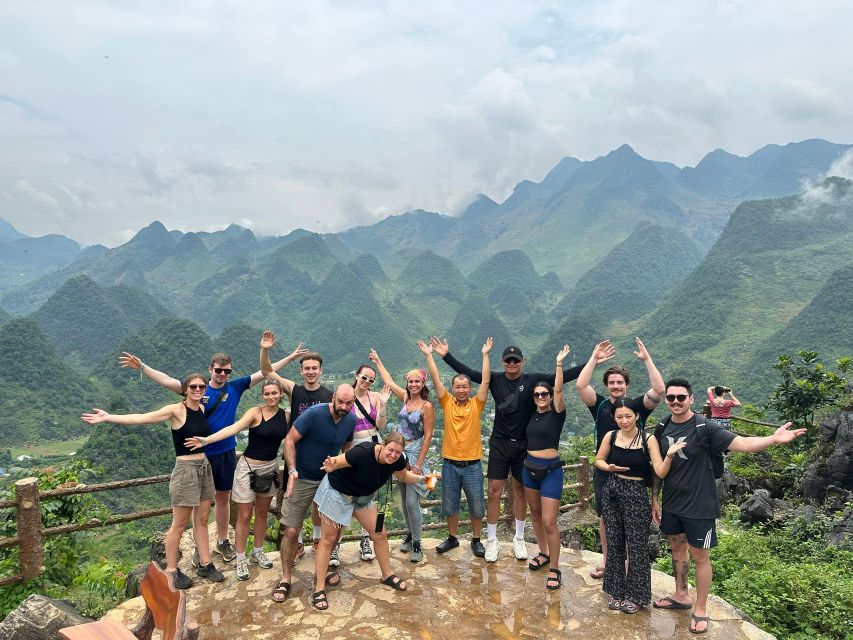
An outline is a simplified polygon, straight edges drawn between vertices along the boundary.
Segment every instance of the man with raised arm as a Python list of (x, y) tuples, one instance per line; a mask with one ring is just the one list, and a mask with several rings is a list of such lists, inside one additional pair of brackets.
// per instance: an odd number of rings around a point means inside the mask
[[(607, 368), (601, 378), (607, 393), (607, 397), (597, 393), (591, 384), (592, 377), (595, 367), (603, 361), (602, 356), (608, 353), (611, 357), (615, 352), (610, 342), (606, 340), (596, 345), (589, 360), (577, 378), (576, 385), (580, 397), (589, 409), (595, 422), (596, 451), (598, 451), (606, 434), (618, 429), (612, 414), (613, 403), (622, 398), (627, 398), (630, 376), (628, 371), (623, 365), (613, 365)], [(652, 387), (642, 395), (631, 399), (628, 403), (638, 416), (638, 427), (643, 430), (645, 421), (658, 405), (664, 390), (664, 381), (642, 341), (637, 336), (636, 340), (637, 350), (633, 354), (644, 363)], [(599, 517), (599, 525), (602, 549), (602, 565), (598, 566), (592, 571), (591, 576), (598, 579), (603, 578), (607, 552), (607, 547), (605, 526), (602, 516), (602, 501), (607, 474), (597, 468), (594, 471), (595, 510)]]
[[(230, 379), (233, 369), (232, 357), (224, 353), (217, 353), (212, 356), (208, 369), (210, 380), (201, 402), (205, 409), (205, 415), (212, 434), (236, 422), (236, 412), (242, 393), (268, 376), (259, 370), (248, 376)], [(220, 554), (225, 562), (230, 562), (236, 558), (236, 551), (228, 537), (228, 529), (230, 514), (230, 497), (236, 465), (236, 438), (231, 436), (206, 448), (205, 453), (212, 469), (215, 490), (214, 507), (217, 535), (216, 552)], [(181, 381), (144, 364), (139, 357), (124, 351), (119, 358), (120, 367), (140, 370), (146, 377), (177, 394), (183, 393)], [(293, 353), (275, 363), (271, 368), (278, 370), (299, 356), (298, 346)], [(192, 560), (193, 566), (198, 566), (198, 551), (195, 550)]]
[[(301, 343), (297, 348), (300, 365), (300, 373), (303, 379), (303, 384), (298, 384), (277, 374), (273, 369), (269, 356), (269, 350), (277, 343), (273, 332), (265, 331), (260, 342), (260, 366), (265, 376), (273, 377), (281, 383), (283, 390), (290, 400), (291, 408), (289, 429), (300, 415), (311, 406), (330, 402), (333, 394), (331, 390), (320, 383), (322, 374), (323, 358), (319, 353), (302, 348)], [(314, 549), (320, 537), (321, 525), (319, 514), (312, 502), (312, 518)], [(293, 560), (295, 566), (304, 555), (304, 546), (300, 527), (297, 546)], [(330, 562), (332, 566), (339, 566), (339, 549), (337, 545), (333, 550)]]
[(463, 489), (467, 500), (471, 521), (472, 535), (471, 548), (475, 557), (483, 557), (486, 549), (480, 540), (484, 507), (482, 463), (481, 416), (486, 403), (490, 383), (489, 354), (494, 340), (489, 336), (482, 348), (482, 373), (480, 386), (476, 394), (471, 398), (471, 380), (469, 376), (461, 373), (454, 376), (451, 382), (451, 392), (443, 385), (433, 354), (434, 346), (418, 340), (418, 347), (424, 355), (444, 417), (444, 431), (442, 441), (442, 513), (447, 518), (448, 538), (436, 547), (437, 553), (445, 553), (459, 546), (457, 536), (461, 496)]
[[(495, 403), (495, 415), (493, 428), (489, 441), (489, 457), (487, 469), (487, 539), (485, 559), (489, 562), (496, 561), (499, 551), (497, 536), (497, 526), (500, 510), (500, 499), (506, 479), (512, 474), (513, 500), (513, 513), (515, 521), (515, 534), (513, 540), (514, 556), (521, 561), (528, 558), (524, 534), (526, 514), (526, 504), (522, 476), (523, 463), (527, 455), (526, 428), (536, 408), (533, 397), (533, 388), (536, 383), (544, 381), (553, 386), (556, 373), (528, 373), (523, 371), (525, 361), (521, 350), (516, 346), (509, 346), (502, 352), (503, 372), (490, 372), (491, 377), (490, 390)], [(482, 382), (482, 372), (474, 370), (458, 360), (450, 353), (447, 341), (434, 338), (430, 341), (433, 348), (453, 370), (466, 376), (473, 382)], [(572, 367), (564, 371), (565, 381), (575, 380), (582, 367)]]
[[(675, 592), (652, 603), (656, 609), (690, 609), (692, 605), (688, 589), (689, 555), (693, 558), (695, 566), (696, 599), (689, 630), (696, 635), (708, 631), (707, 600), (712, 580), (710, 549), (717, 544), (715, 521), (720, 515), (712, 458), (728, 451), (756, 453), (778, 444), (787, 444), (806, 433), (806, 429), (788, 429), (793, 424), (789, 421), (768, 437), (744, 437), (727, 430), (713, 420), (703, 420), (701, 425), (691, 407), (694, 397), (690, 383), (684, 378), (673, 378), (665, 384), (665, 402), (672, 415), (658, 426), (656, 434), (661, 454), (671, 465), (665, 479), (655, 478), (652, 493), (652, 518), (668, 538), (672, 553), (672, 563), (675, 580)], [(663, 501), (658, 502), (661, 485), (663, 489)]]
[[(313, 501), (317, 490), (325, 474), (323, 467), (326, 458), (337, 456), (339, 452), (348, 450), (352, 445), (356, 419), (355, 414), (351, 412), (355, 396), (353, 386), (341, 383), (336, 389), (329, 404), (317, 404), (306, 409), (293, 424), (284, 441), (285, 456), (288, 472), (286, 489), (281, 510), (281, 524), (286, 528), (280, 549), (281, 561), (281, 580), (273, 590), (272, 599), (276, 602), (284, 602), (291, 592), (291, 573), (296, 549), (298, 533)], [(323, 583), (332, 586), (340, 583), (340, 575), (333, 570), (325, 578)]]

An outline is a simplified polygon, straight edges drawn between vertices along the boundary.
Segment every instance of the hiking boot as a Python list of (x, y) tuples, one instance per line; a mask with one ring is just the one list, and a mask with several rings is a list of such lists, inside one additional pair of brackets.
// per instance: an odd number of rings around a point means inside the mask
[(236, 576), (238, 580), (247, 580), (250, 576), (248, 565), (248, 560), (244, 557), (242, 558), (238, 558), (236, 562)]
[(215, 551), (221, 555), (226, 563), (233, 561), (236, 557), (236, 551), (234, 547), (228, 539), (222, 542), (218, 542), (216, 546)]
[(487, 562), (494, 562), (497, 560), (499, 549), (499, 544), (497, 538), (491, 540), (487, 540), (485, 547), (485, 552), (484, 557)]
[(221, 582), (225, 580), (224, 574), (216, 568), (212, 562), (210, 562), (206, 565), (201, 565), (196, 569), (196, 573), (198, 576), (206, 578), (213, 582)]
[(193, 580), (188, 576), (182, 572), (178, 567), (173, 575), (174, 575), (173, 584), (176, 589), (186, 589), (190, 588), (193, 584)]
[(411, 553), (410, 562), (416, 563), (422, 561), (424, 556), (422, 550), (420, 541), (413, 541), (411, 544)]
[(474, 557), (485, 557), (485, 548), (483, 544), (478, 537), (474, 539), (472, 539), (470, 544)]
[(413, 548), (412, 538), (411, 534), (407, 534), (401, 545), (399, 549), (401, 553), (408, 553), (412, 552)]
[(360, 542), (360, 556), (362, 561), (370, 561), (374, 559), (375, 555), (373, 549), (371, 548), (370, 541), (369, 537), (362, 536)]
[(329, 562), (329, 566), (336, 567), (340, 566), (339, 553), (340, 545), (339, 541), (333, 548), (330, 555)]
[(249, 562), (256, 564), (263, 569), (267, 569), (272, 568), (273, 564), (271, 560), (263, 550), (254, 549), (249, 556)]
[(455, 548), (459, 547), (459, 543), (458, 539), (454, 536), (448, 536), (443, 542), (437, 545), (436, 549), (437, 553), (442, 554), (447, 552)]
[(513, 539), (513, 548), (514, 554), (516, 559), (520, 560), (524, 560), (528, 559), (528, 553), (526, 543), (524, 538), (516, 536)]
[(198, 551), (199, 550), (195, 549), (192, 556), (191, 561), (191, 565), (195, 568), (196, 568), (200, 565), (200, 561)]

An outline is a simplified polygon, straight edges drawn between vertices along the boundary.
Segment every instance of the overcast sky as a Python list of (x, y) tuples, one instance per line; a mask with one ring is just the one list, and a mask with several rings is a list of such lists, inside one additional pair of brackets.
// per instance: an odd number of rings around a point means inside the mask
[(415, 208), (455, 214), (481, 192), (501, 202), (521, 179), (539, 180), (565, 155), (590, 160), (627, 142), (644, 157), (692, 166), (715, 147), (745, 156), (764, 145), (818, 137), (841, 143), (853, 143), (852, 2), (617, 2), (498, 2), (174, 2), (37, 1), (0, 3), (0, 215), (26, 234), (63, 233), (83, 243), (119, 244), (155, 219), (181, 230), (214, 230), (234, 221), (262, 235), (286, 233), (297, 227), (331, 232)]

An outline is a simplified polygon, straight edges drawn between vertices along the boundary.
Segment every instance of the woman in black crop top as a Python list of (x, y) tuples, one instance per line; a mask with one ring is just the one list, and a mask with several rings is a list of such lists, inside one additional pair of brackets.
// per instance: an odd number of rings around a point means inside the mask
[(557, 522), (563, 487), (563, 471), (558, 449), (560, 437), (566, 416), (563, 394), (563, 361), (570, 351), (569, 346), (565, 344), (556, 357), (555, 383), (553, 389), (545, 380), (534, 384), (533, 395), (536, 411), (531, 417), (526, 430), (528, 454), (523, 466), (522, 477), (526, 500), (530, 507), (531, 519), (540, 553), (528, 563), (529, 569), (536, 570), (548, 565), (549, 569), (545, 587), (551, 591), (561, 587), (561, 572), (559, 568), (560, 544), (560, 535)]
[(192, 437), (209, 435), (210, 431), (200, 402), (207, 386), (207, 377), (196, 372), (186, 377), (182, 383), (182, 393), (186, 398), (181, 402), (167, 405), (158, 410), (142, 414), (117, 415), (95, 408), (92, 413), (85, 413), (81, 416), (84, 421), (91, 424), (106, 422), (124, 425), (155, 424), (169, 420), (176, 456), (176, 463), (171, 476), (169, 490), (173, 519), (167, 534), (165, 543), (167, 571), (174, 573), (174, 587), (183, 589), (192, 586), (192, 580), (177, 568), (180, 539), (192, 514), (193, 522), (193, 534), (201, 563), (196, 570), (197, 574), (216, 582), (224, 581), (224, 576), (210, 561), (208, 530), (208, 518), (214, 491), (212, 471), (204, 453), (192, 451), (185, 446), (185, 440)]
[[(595, 465), (601, 471), (608, 472), (602, 503), (608, 551), (606, 559), (603, 590), (610, 595), (609, 608), (631, 614), (646, 606), (651, 599), (651, 580), (647, 538), (651, 516), (651, 506), (646, 484), (656, 472), (662, 478), (668, 473), (670, 460), (662, 461), (657, 440), (638, 429), (638, 416), (631, 404), (622, 397), (613, 403), (613, 418), (619, 429), (612, 431), (604, 437), (597, 453)], [(629, 567), (626, 571), (626, 548)]]
[[(250, 576), (248, 566), (250, 562), (268, 570), (274, 565), (263, 550), (263, 542), (266, 531), (268, 511), (277, 486), (272, 483), (267, 491), (257, 492), (252, 484), (251, 477), (252, 472), (258, 477), (278, 476), (281, 444), (287, 432), (288, 412), (281, 408), (282, 386), (278, 379), (270, 378), (264, 381), (261, 387), (263, 404), (250, 408), (237, 422), (207, 437), (193, 437), (186, 440), (186, 444), (195, 450), (237, 434), (241, 430), (248, 429), (248, 445), (236, 466), (231, 497), (238, 506), (238, 515), (235, 529), (236, 573), (237, 580), (247, 580)], [(254, 548), (247, 559), (246, 553), (250, 522), (254, 511), (255, 518), (254, 527)]]

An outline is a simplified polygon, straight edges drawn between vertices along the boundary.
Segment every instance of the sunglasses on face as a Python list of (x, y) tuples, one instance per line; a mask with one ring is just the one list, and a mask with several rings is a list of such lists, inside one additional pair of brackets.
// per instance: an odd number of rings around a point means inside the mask
[(686, 394), (667, 394), (665, 397), (666, 401), (671, 402), (677, 401), (680, 402), (684, 402), (689, 396)]
[(543, 392), (534, 392), (533, 395), (534, 398), (546, 398), (551, 396), (550, 392), (545, 391)]
[(234, 369), (230, 368), (226, 368), (214, 367), (213, 369), (216, 374), (223, 374), (230, 375)]
[(206, 389), (207, 384), (189, 384), (187, 389), (194, 390), (202, 390)]
[(358, 377), (363, 381), (367, 382), (371, 385), (375, 380), (375, 378), (371, 378), (361, 373)]
[(516, 359), (508, 359), (504, 360), (504, 363), (508, 365), (516, 365), (520, 364), (520, 360)]

